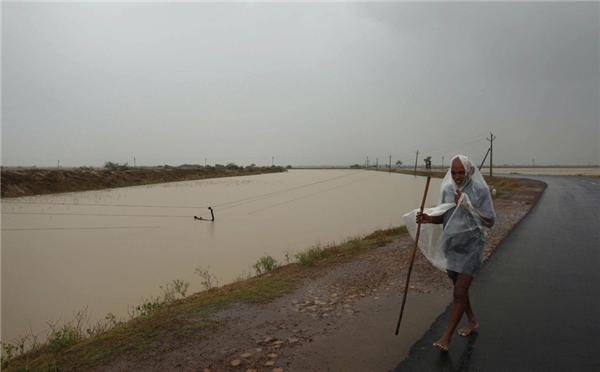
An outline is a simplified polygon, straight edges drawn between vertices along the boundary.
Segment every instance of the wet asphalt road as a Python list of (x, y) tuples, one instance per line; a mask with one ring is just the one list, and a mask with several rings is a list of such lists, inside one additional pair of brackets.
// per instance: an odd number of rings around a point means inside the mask
[(470, 293), (475, 312), (481, 325), (479, 332), (466, 338), (454, 335), (448, 354), (432, 348), (431, 344), (441, 335), (447, 323), (448, 309), (434, 323), (431, 328), (412, 348), (408, 357), (394, 371), (600, 371), (600, 178), (552, 177), (530, 177), (546, 182), (548, 186), (538, 203), (496, 250), (472, 284)]

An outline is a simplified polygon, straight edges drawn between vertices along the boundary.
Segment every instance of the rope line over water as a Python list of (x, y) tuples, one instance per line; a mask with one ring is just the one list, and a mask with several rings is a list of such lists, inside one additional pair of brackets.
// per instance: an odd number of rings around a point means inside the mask
[[(270, 192), (253, 196), (240, 199), (233, 201), (216, 204), (214, 207), (219, 209), (220, 211), (224, 211), (241, 205), (251, 203), (260, 200), (267, 199), (275, 195), (286, 192), (293, 191), (301, 189), (319, 184), (354, 175), (362, 172), (354, 172), (347, 174), (326, 179), (284, 189)], [(224, 205), (228, 205), (223, 208), (218, 208)]]
[(2, 212), (2, 215), (47, 215), (51, 216), (56, 215), (61, 215), (90, 216), (94, 216), (117, 217), (140, 217), (163, 218), (191, 218), (191, 215), (156, 215), (122, 214), (111, 214), (89, 213), (79, 213), (57, 212), (50, 213), (42, 212)]
[(179, 206), (157, 205), (128, 204), (112, 204), (90, 203), (64, 202), (38, 202), (16, 201), (3, 201), (2, 204), (15, 204), (38, 205), (51, 205), (74, 206), (83, 206), (106, 207), (121, 207), (144, 208), (163, 208), (176, 209), (180, 208), (185, 209), (191, 209), (208, 208), (208, 206)]
[(351, 181), (344, 184), (335, 186), (330, 188), (305, 195), (301, 196), (285, 201), (278, 203), (262, 208), (261, 208), (248, 212), (249, 215), (273, 208), (283, 205), (291, 203), (295, 201), (303, 199), (327, 192), (356, 183), (361, 181), (368, 177), (363, 177), (356, 180)]
[[(223, 211), (235, 208), (242, 205), (268, 199), (277, 195), (298, 190), (348, 177), (363, 172), (358, 171), (296, 186), (243, 198), (220, 203), (214, 205), (215, 210)], [(68, 212), (46, 212), (34, 211), (28, 212), (6, 211), (2, 211), (1, 215), (32, 215), (53, 216), (57, 215), (66, 216), (118, 217), (172, 218), (185, 218), (190, 219), (190, 215), (139, 214), (88, 213)], [(3, 204), (51, 205), (72, 206), (101, 207), (122, 207), (145, 208), (199, 209), (208, 208), (208, 206), (179, 206), (136, 204), (83, 203), (71, 202), (39, 202), (17, 201), (3, 201)], [(298, 197), (256, 210), (249, 213), (250, 214), (302, 199), (325, 192), (360, 181), (365, 177), (324, 190), (321, 190), (310, 194)], [(36, 230), (56, 230), (93, 229), (95, 228), (49, 228), (27, 227), (25, 228), (8, 228), (2, 229), (3, 231)], [(128, 228), (129, 227), (99, 227), (95, 229)], [(142, 228), (158, 228), (153, 226), (151, 227), (139, 227)]]
[[(65, 202), (44, 202), (22, 201), (3, 201), (2, 204), (50, 205), (74, 206), (93, 207), (116, 207), (143, 208), (196, 209), (208, 208), (210, 205), (195, 205), (191, 206), (173, 205), (130, 204), (91, 203)], [(360, 172), (353, 172), (351, 173), (333, 177), (322, 180), (271, 192), (251, 196), (240, 199), (228, 201), (216, 204), (211, 207), (215, 208), (225, 206), (227, 207), (220, 209), (222, 211), (244, 204), (264, 199), (277, 194), (300, 189), (346, 177), (353, 175)], [(146, 217), (146, 215), (127, 215), (101, 214), (104, 216), (113, 216), (136, 217), (141, 216)], [(18, 214), (15, 212), (10, 212), (11, 214)], [(59, 213), (47, 213), (50, 214), (61, 214)]]
[(98, 230), (121, 229), (157, 229), (161, 226), (104, 226), (102, 227), (39, 227), (17, 228), (2, 228), (1, 231), (24, 231), (45, 230)]

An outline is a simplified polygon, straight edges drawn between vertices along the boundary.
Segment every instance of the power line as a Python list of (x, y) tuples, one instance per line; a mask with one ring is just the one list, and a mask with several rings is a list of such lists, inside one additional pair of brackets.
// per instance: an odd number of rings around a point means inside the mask
[[(225, 206), (226, 207), (218, 209), (221, 211), (227, 210), (241, 205), (269, 198), (275, 195), (291, 191), (297, 190), (354, 175), (361, 172), (354, 172), (333, 177), (327, 179), (305, 184), (271, 192), (217, 204), (213, 208)], [(86, 216), (109, 217), (139, 217), (162, 218), (190, 218), (190, 216), (176, 215), (156, 215), (134, 214), (87, 213), (65, 212), (2, 212), (2, 214), (13, 215), (45, 215)], [(153, 205), (123, 204), (80, 203), (44, 202), (11, 202), (2, 202), (7, 204), (56, 205), (110, 207), (124, 207), (147, 208), (177, 208), (192, 209), (207, 208), (207, 206), (175, 206)]]
[(186, 216), (178, 215), (147, 215), (125, 214), (111, 214), (89, 213), (78, 213), (56, 212), (51, 213), (43, 212), (3, 212), (0, 214), (5, 215), (45, 215), (52, 216), (56, 215), (77, 216), (88, 216), (111, 217), (138, 217), (161, 218), (192, 218), (188, 215)]
[(191, 209), (206, 208), (209, 206), (179, 206), (157, 205), (126, 204), (112, 204), (90, 203), (63, 202), (38, 202), (16, 201), (3, 201), (2, 204), (16, 204), (39, 205), (52, 205), (75, 206), (84, 206), (107, 207), (120, 207), (143, 208), (152, 208), (187, 209)]
[(354, 172), (342, 175), (315, 182), (305, 184), (271, 192), (266, 193), (240, 199), (233, 201), (215, 204), (213, 208), (221, 207), (225, 205), (227, 206), (219, 209), (222, 211), (245, 204), (271, 197), (271, 196), (285, 192), (287, 192), (304, 188), (331, 181), (360, 173), (361, 172)]
[(325, 190), (321, 190), (313, 193), (301, 196), (285, 201), (278, 203), (262, 208), (258, 209), (248, 212), (248, 214), (252, 214), (279, 206), (283, 205), (299, 200), (314, 196), (323, 193), (342, 187), (348, 186), (348, 185), (356, 183), (368, 177), (363, 177), (356, 180), (340, 185), (335, 186)]
[(2, 228), (1, 231), (24, 231), (45, 230), (98, 230), (121, 229), (157, 229), (161, 226), (104, 226), (102, 227), (39, 227), (17, 228)]

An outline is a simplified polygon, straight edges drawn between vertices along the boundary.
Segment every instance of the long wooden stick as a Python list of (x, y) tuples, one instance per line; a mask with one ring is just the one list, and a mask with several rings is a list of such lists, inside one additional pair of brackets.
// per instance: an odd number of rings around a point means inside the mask
[[(412, 253), (408, 272), (405, 284), (404, 294), (399, 317), (396, 328), (395, 335), (398, 335), (399, 330), (403, 314), (407, 296), (410, 278), (415, 257), (419, 239), (421, 227), (421, 223), (419, 223), (417, 229), (416, 237), (415, 238), (415, 242)], [(426, 181), (425, 190), (420, 208), (420, 212), (423, 213), (425, 203), (428, 191), (431, 176), (429, 174)]]

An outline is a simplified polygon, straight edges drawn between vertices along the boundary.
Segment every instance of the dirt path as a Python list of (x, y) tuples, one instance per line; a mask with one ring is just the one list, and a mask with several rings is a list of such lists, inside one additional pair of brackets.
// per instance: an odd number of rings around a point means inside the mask
[[(451, 286), (444, 273), (432, 267), (422, 256), (418, 256), (413, 271), (406, 311), (399, 337), (394, 334), (411, 249), (413, 242), (407, 234), (395, 241), (357, 256), (350, 261), (331, 265), (316, 265), (311, 275), (299, 289), (270, 303), (262, 305), (237, 304), (216, 314), (213, 319), (220, 324), (207, 338), (195, 343), (176, 345), (160, 345), (165, 352), (148, 355), (125, 356), (98, 371), (139, 370), (225, 371), (331, 371), (347, 370), (374, 371), (389, 370), (407, 355), (409, 348), (429, 327), (451, 300)], [(496, 200), (497, 222), (490, 235), (485, 253), (487, 258), (497, 245), (529, 210), (543, 190), (543, 184), (527, 181), (518, 191)]]

